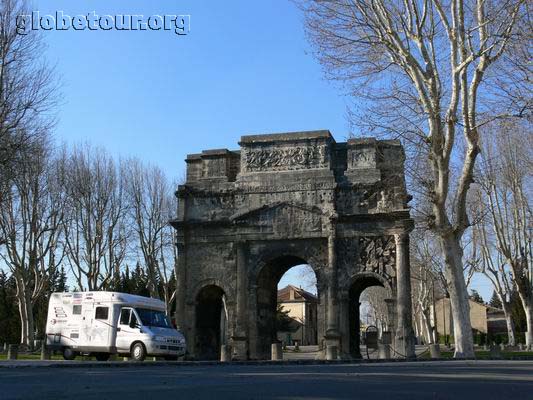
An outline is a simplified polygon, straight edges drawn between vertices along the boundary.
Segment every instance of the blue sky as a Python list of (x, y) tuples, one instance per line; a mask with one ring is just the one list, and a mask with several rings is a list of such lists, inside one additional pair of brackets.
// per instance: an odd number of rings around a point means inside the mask
[(340, 140), (348, 134), (345, 119), (346, 100), (331, 84), (323, 80), (320, 67), (309, 53), (309, 47), (305, 39), (299, 10), (290, 1), (229, 1), (219, 2), (203, 0), (173, 1), (41, 1), (36, 2), (42, 15), (60, 10), (71, 16), (96, 11), (98, 15), (137, 14), (145, 15), (190, 14), (190, 33), (184, 37), (169, 31), (45, 31), (49, 60), (56, 65), (62, 78), (64, 99), (57, 134), (59, 138), (74, 142), (87, 140), (117, 154), (135, 155), (159, 165), (172, 176), (179, 177), (183, 174), (185, 154), (208, 148), (238, 148), (239, 137), (244, 134), (328, 128)]
[[(285, 0), (256, 1), (244, 0), (211, 1), (205, 0), (159, 1), (35, 0), (33, 9), (44, 15), (61, 11), (70, 16), (95, 12), (99, 15), (137, 14), (146, 16), (172, 14), (190, 14), (190, 33), (181, 37), (170, 31), (73, 31), (47, 31), (42, 34), (48, 46), (47, 58), (56, 68), (61, 78), (63, 99), (60, 109), (56, 136), (58, 140), (73, 143), (86, 141), (105, 148), (116, 156), (137, 156), (164, 169), (170, 177), (179, 179), (184, 173), (186, 155), (210, 148), (238, 148), (239, 137), (244, 134), (323, 129), (329, 129), (339, 142), (349, 134), (345, 116), (348, 100), (339, 88), (324, 79), (319, 65), (312, 55), (304, 34), (301, 13), (292, 2)], [(487, 283), (478, 279), (473, 286), (488, 300), (492, 291)], [(298, 283), (299, 272), (291, 272), (279, 284)]]

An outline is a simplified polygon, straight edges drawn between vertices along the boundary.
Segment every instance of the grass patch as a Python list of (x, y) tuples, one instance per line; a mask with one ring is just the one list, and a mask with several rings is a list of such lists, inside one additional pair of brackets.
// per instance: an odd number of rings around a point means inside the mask
[[(22, 354), (18, 354), (18, 360), (40, 360), (41, 355), (40, 354), (36, 354), (20, 353)], [(52, 355), (51, 358), (53, 360), (61, 360), (63, 359), (62, 355)], [(0, 354), (0, 360), (1, 360), (5, 361), (7, 358), (7, 354)]]
[[(39, 354), (29, 353), (21, 353), (19, 354), (18, 355), (18, 360), (26, 360), (31, 361), (36, 360), (40, 360), (41, 356), (39, 352)], [(95, 357), (83, 356), (79, 356), (74, 360), (81, 361), (96, 361)], [(53, 354), (50, 359), (53, 360), (63, 360), (63, 356), (60, 354)], [(0, 361), (6, 361), (7, 359), (7, 354), (0, 354)]]

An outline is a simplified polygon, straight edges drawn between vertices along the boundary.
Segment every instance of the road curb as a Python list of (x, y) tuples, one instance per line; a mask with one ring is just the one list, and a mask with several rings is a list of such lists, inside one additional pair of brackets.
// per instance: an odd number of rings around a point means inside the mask
[(172, 366), (176, 367), (235, 366), (243, 365), (254, 366), (306, 365), (356, 365), (387, 364), (391, 365), (398, 364), (416, 364), (425, 363), (430, 364), (439, 363), (496, 361), (500, 362), (505, 361), (533, 361), (533, 356), (523, 356), (503, 359), (494, 358), (490, 359), (413, 359), (410, 360), (400, 359), (372, 360), (287, 360), (273, 361), (267, 360), (245, 361), (222, 362), (218, 361), (157, 361), (151, 362), (117, 361), (98, 362), (92, 361), (42, 361), (40, 360), (0, 361), (0, 368), (114, 368), (149, 367)]

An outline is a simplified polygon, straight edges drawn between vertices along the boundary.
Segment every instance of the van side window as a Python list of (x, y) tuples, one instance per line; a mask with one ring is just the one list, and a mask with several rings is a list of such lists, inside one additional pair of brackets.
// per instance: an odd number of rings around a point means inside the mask
[(95, 315), (95, 319), (100, 320), (107, 320), (108, 318), (108, 314), (109, 308), (107, 307), (96, 307)]
[(122, 325), (129, 325), (129, 321), (131, 310), (132, 309), (123, 309), (121, 310), (120, 323)]
[(139, 327), (140, 325), (139, 321), (135, 314), (132, 313), (131, 316), (130, 326), (133, 325), (136, 327)]
[(82, 306), (80, 305), (73, 305), (73, 315), (81, 315), (82, 311)]

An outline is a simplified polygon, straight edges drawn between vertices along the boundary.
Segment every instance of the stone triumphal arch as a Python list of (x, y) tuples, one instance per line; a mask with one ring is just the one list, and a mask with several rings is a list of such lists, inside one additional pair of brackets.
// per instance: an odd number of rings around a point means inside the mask
[(388, 288), (391, 299), (387, 301), (394, 321), (392, 328), (395, 353), (402, 356), (413, 357), (414, 349), (412, 329), (409, 260), (409, 233), (413, 225), (407, 206), (408, 201), (403, 170), (404, 153), (399, 141), (380, 141), (368, 138), (337, 143), (328, 130), (304, 132), (247, 136), (241, 137), (240, 150), (209, 150), (187, 156), (187, 181), (178, 187), (179, 208), (177, 217), (172, 223), (178, 233), (179, 264), (177, 273), (178, 287), (176, 322), (187, 338), (189, 351), (196, 358), (217, 358), (221, 344), (231, 345), (234, 359), (269, 359), (271, 343), (276, 340), (275, 316), (278, 280), (290, 268), (299, 264), (309, 264), (316, 273), (319, 293), (318, 318), (318, 336), (322, 346), (337, 346), (341, 357), (359, 357), (359, 296), (366, 287), (377, 285)]

